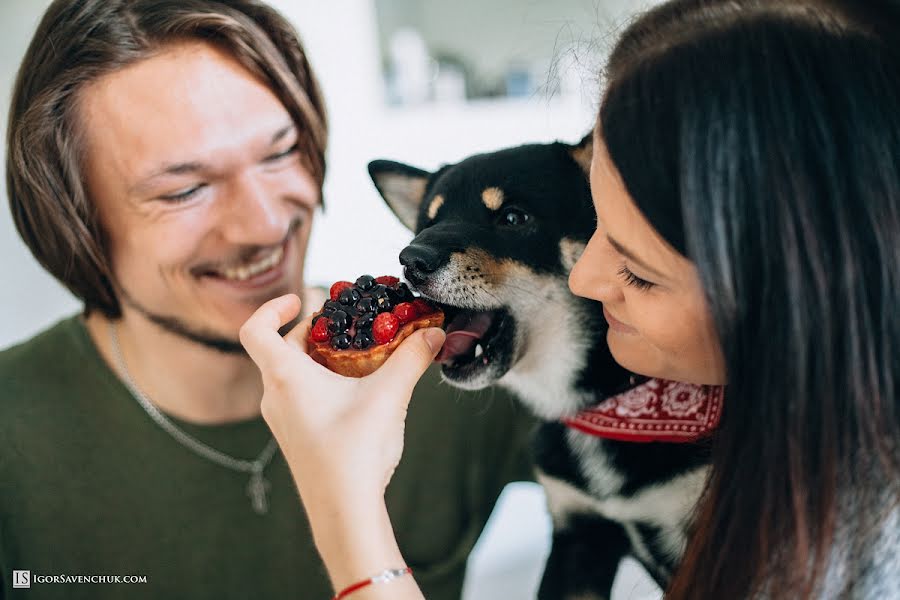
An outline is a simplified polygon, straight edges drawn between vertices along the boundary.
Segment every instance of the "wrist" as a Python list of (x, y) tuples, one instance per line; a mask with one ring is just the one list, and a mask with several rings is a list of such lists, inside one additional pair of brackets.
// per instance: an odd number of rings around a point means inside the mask
[[(345, 588), (336, 590), (336, 593), (332, 600), (342, 600), (362, 590), (366, 590), (372, 586), (392, 583), (396, 580), (407, 576), (411, 578), (412, 574), (411, 568), (406, 567), (395, 569), (389, 569), (359, 581)], [(366, 596), (373, 596), (385, 597), (387, 592), (372, 590), (368, 590), (368, 593), (364, 592)]]
[(339, 590), (355, 582), (388, 569), (404, 568), (405, 563), (397, 544), (383, 498), (372, 501), (359, 500), (318, 507), (307, 511), (314, 540), (335, 588)]

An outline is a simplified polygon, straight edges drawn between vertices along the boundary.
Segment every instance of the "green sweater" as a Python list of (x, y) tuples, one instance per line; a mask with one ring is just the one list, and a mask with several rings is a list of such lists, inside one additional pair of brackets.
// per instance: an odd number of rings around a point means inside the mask
[[(283, 457), (278, 453), (264, 473), (271, 483), (268, 514), (255, 515), (244, 490), (249, 476), (228, 470), (193, 454), (153, 423), (97, 353), (80, 317), (72, 317), (18, 346), (0, 353), (0, 598), (118, 598), (259, 599), (329, 599), (331, 592), (325, 571), (317, 555), (300, 502)], [(467, 558), (506, 482), (531, 478), (525, 447), (533, 422), (508, 396), (493, 390), (474, 396), (440, 384), (433, 369), (418, 386), (409, 410), (404, 457), (387, 492), (387, 501), (401, 549), (429, 600), (459, 599)], [(264, 422), (259, 418), (222, 426), (198, 426), (173, 419), (184, 431), (235, 458), (255, 458), (271, 436)], [(144, 575), (147, 583), (36, 583), (37, 576), (67, 576)], [(13, 589), (13, 570), (31, 570), (31, 589)]]

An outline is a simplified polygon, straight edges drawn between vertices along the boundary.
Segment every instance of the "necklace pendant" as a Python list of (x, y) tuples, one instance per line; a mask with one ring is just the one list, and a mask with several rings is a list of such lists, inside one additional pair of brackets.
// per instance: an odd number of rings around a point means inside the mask
[(254, 470), (247, 485), (246, 492), (251, 501), (251, 507), (256, 514), (263, 515), (268, 513), (268, 504), (267, 493), (271, 485), (264, 477), (261, 469)]

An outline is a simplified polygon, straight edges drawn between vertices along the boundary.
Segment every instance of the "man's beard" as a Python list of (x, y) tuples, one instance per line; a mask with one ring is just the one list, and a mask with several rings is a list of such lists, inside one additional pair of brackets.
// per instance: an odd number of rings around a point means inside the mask
[[(177, 317), (163, 315), (152, 311), (140, 305), (128, 294), (119, 287), (119, 293), (121, 301), (164, 330), (195, 343), (228, 355), (248, 356), (246, 351), (239, 340), (234, 340), (198, 327), (193, 326)], [(298, 316), (280, 329), (279, 333), (283, 335), (292, 329), (301, 318)]]
[[(225, 354), (247, 356), (246, 352), (239, 340), (232, 339), (207, 330), (202, 327), (196, 327), (174, 316), (169, 316), (154, 312), (138, 303), (121, 285), (115, 284), (115, 288), (121, 302), (127, 305), (164, 330), (198, 344)], [(279, 245), (283, 246), (295, 234), (302, 224), (301, 217), (296, 217), (291, 220), (286, 233)], [(240, 255), (240, 262), (245, 262), (263, 247), (257, 246), (247, 246)], [(278, 330), (282, 336), (292, 329), (300, 319), (299, 316)], [(297, 290), (298, 295), (302, 295), (302, 290)]]

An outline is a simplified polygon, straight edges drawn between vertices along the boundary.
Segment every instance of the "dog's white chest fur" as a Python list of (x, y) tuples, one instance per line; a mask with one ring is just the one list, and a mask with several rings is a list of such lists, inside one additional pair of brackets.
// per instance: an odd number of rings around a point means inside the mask
[(546, 490), (549, 509), (556, 529), (565, 529), (572, 515), (599, 515), (622, 524), (631, 541), (634, 552), (643, 562), (655, 562), (638, 530), (638, 525), (651, 527), (660, 532), (655, 544), (674, 561), (680, 556), (686, 544), (685, 536), (693, 510), (702, 492), (708, 473), (708, 467), (698, 467), (660, 483), (640, 488), (634, 495), (626, 496), (621, 493), (625, 478), (607, 462), (597, 439), (573, 430), (567, 433), (567, 442), (574, 453), (580, 457), (579, 463), (581, 474), (587, 482), (588, 490), (582, 490), (565, 481), (538, 470), (537, 478)]

